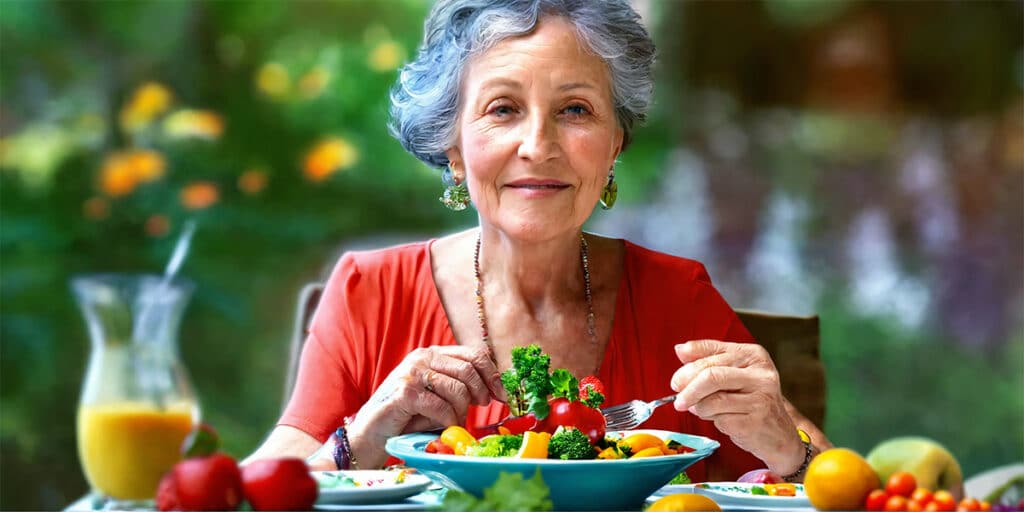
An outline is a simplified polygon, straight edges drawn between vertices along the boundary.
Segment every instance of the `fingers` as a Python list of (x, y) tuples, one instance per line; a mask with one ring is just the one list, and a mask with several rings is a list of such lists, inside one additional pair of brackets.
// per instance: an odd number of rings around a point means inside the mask
[(748, 391), (753, 389), (754, 379), (747, 370), (726, 366), (713, 366), (703, 370), (678, 393), (674, 405), (677, 410), (683, 411), (710, 395), (720, 391)]
[(471, 401), (478, 405), (488, 405), (491, 395), (488, 387), (472, 362), (456, 357), (446, 357), (442, 356), (433, 358), (428, 364), (429, 371), (441, 377), (440, 382), (444, 383), (440, 390), (446, 393), (438, 393), (454, 404), (453, 398), (463, 402)]
[(725, 342), (716, 340), (703, 339), (689, 341), (675, 345), (675, 352), (680, 361), (684, 364), (706, 357), (718, 354), (728, 353), (738, 344)]
[(682, 390), (699, 374), (703, 371), (716, 366), (726, 367), (733, 366), (733, 356), (728, 353), (719, 353), (686, 363), (673, 374), (670, 384), (672, 389), (677, 392)]
[(765, 400), (760, 394), (739, 392), (720, 391), (709, 395), (687, 408), (691, 413), (707, 421), (714, 417), (726, 414), (744, 414), (758, 416), (758, 411), (763, 408)]
[[(433, 360), (455, 358), (470, 364), (478, 376), (473, 383), (469, 382), (468, 372), (465, 368), (457, 369), (457, 371), (466, 378), (462, 379), (473, 393), (474, 403), (486, 406), (491, 396), (503, 402), (508, 398), (500, 379), (500, 375), (489, 348), (485, 345), (473, 346), (456, 346), (442, 346), (419, 349), (429, 352)], [(433, 367), (437, 370), (456, 378), (460, 377), (446, 370), (456, 368), (457, 364), (448, 361), (445, 368)]]
[[(435, 394), (451, 405), (455, 412), (460, 423), (465, 418), (468, 408), (471, 395), (467, 385), (458, 379), (437, 371), (427, 369), (421, 373), (421, 378), (425, 392)], [(485, 395), (485, 399), (490, 398)]]

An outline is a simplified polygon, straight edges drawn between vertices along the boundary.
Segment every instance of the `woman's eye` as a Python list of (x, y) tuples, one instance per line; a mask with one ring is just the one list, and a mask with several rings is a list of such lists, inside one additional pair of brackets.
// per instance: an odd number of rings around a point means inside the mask
[(573, 116), (581, 116), (586, 115), (590, 113), (589, 109), (583, 105), (579, 104), (567, 106), (563, 111), (566, 113)]
[(511, 115), (515, 113), (515, 109), (511, 106), (507, 105), (499, 105), (492, 108), (489, 113), (498, 117), (506, 117)]

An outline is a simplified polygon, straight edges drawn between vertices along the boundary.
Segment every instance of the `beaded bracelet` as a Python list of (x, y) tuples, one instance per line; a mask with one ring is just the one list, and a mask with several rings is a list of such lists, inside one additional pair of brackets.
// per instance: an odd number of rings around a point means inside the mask
[(347, 434), (348, 418), (346, 418), (345, 425), (337, 428), (334, 434), (335, 442), (333, 453), (334, 462), (339, 470), (358, 469), (357, 461), (351, 447)]
[(805, 457), (800, 467), (794, 473), (781, 477), (787, 482), (797, 482), (802, 474), (805, 472), (812, 458), (812, 445), (808, 434), (801, 429), (796, 429), (805, 448)]

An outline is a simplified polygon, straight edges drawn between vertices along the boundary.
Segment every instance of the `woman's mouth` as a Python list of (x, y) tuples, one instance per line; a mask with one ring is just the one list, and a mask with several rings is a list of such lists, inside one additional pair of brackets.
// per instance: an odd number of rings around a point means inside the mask
[(512, 192), (521, 197), (529, 199), (542, 198), (555, 195), (569, 188), (569, 184), (555, 180), (520, 180), (506, 184), (506, 185)]

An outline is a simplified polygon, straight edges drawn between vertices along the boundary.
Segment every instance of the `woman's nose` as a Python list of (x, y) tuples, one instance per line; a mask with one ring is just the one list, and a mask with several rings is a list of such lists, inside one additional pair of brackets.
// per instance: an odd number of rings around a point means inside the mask
[(532, 115), (522, 126), (523, 130), (518, 152), (518, 157), (536, 162), (543, 162), (556, 156), (560, 150), (556, 124), (546, 117), (541, 115)]

